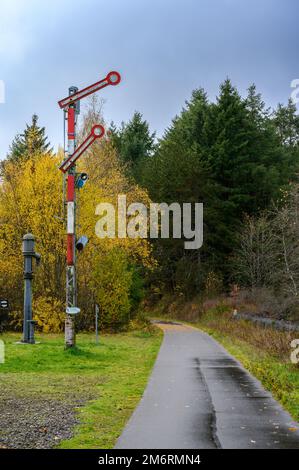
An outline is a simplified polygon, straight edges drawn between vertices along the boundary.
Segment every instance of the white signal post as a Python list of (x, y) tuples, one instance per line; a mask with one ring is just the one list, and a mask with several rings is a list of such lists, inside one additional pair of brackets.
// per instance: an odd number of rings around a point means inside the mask
[(74, 347), (76, 343), (75, 330), (75, 315), (81, 311), (77, 306), (76, 262), (76, 190), (76, 162), (94, 141), (103, 137), (105, 133), (105, 128), (101, 125), (97, 124), (93, 126), (90, 133), (77, 149), (76, 146), (76, 117), (80, 111), (80, 100), (101, 89), (110, 85), (114, 86), (120, 83), (121, 77), (118, 72), (112, 71), (102, 80), (94, 84), (79, 91), (76, 87), (69, 87), (69, 96), (63, 99), (58, 102), (60, 108), (64, 110), (67, 122), (67, 133), (68, 141), (67, 156), (59, 168), (66, 176), (66, 196), (65, 203), (67, 211), (66, 232), (67, 232), (66, 277), (66, 309), (65, 332), (65, 347), (70, 348)]

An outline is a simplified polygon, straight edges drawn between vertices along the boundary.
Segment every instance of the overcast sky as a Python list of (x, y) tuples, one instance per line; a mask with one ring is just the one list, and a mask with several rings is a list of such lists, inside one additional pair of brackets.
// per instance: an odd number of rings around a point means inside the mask
[(84, 87), (104, 77), (111, 70), (118, 70), (124, 79), (119, 86), (106, 88), (98, 94), (106, 99), (104, 113), (107, 121), (113, 120), (118, 124), (129, 119), (135, 110), (139, 110), (149, 122), (151, 128), (160, 136), (195, 88), (204, 87), (211, 99), (215, 99), (220, 84), (228, 75), (243, 95), (253, 81), (269, 106), (274, 106), (279, 102), (286, 102), (291, 92), (290, 81), (299, 77), (299, 32), (298, 24), (299, 2), (295, 0), (72, 0), (0, 0), (0, 80), (4, 81), (6, 89), (5, 103), (0, 105), (0, 157), (4, 157), (15, 134), (23, 130), (26, 122), (30, 122), (32, 114), (37, 112), (41, 125), (45, 126), (52, 145), (56, 148), (63, 141), (62, 124), (62, 111), (58, 108), (57, 101), (66, 96), (69, 85)]

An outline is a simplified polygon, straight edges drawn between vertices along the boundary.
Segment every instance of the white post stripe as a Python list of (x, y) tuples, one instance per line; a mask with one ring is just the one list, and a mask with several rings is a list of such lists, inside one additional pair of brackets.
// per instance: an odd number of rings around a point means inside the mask
[(74, 139), (69, 139), (68, 142), (68, 155), (72, 155), (74, 153), (75, 149), (75, 143)]
[(67, 234), (74, 234), (75, 232), (75, 228), (74, 209), (74, 201), (69, 201), (67, 204)]

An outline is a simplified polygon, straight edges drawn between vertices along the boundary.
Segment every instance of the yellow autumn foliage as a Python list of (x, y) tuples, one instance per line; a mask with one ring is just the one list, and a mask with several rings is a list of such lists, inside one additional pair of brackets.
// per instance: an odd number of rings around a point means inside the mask
[[(36, 155), (25, 162), (16, 164), (7, 162), (0, 186), (0, 295), (10, 300), (12, 315), (14, 325), (20, 325), (22, 318), (23, 286), (23, 262), (21, 250), (22, 238), (25, 233), (32, 232), (36, 239), (36, 250), (41, 253), (42, 259), (41, 265), (35, 271), (34, 283), (35, 317), (41, 330), (48, 331), (59, 331), (62, 321), (59, 312), (63, 313), (65, 294), (65, 215), (63, 203), (62, 175), (58, 168), (63, 156), (62, 151), (55, 155)], [(114, 150), (107, 140), (100, 144), (96, 143), (79, 164), (77, 171), (86, 171), (89, 175), (89, 182), (77, 193), (78, 212), (77, 235), (88, 235), (89, 242), (85, 250), (78, 255), (78, 304), (83, 312), (78, 321), (79, 327), (86, 328), (92, 325), (94, 304), (97, 301), (107, 317), (111, 314), (115, 320), (117, 313), (127, 319), (131, 306), (129, 295), (132, 284), (132, 270), (136, 265), (149, 267), (153, 264), (149, 242), (145, 239), (98, 239), (95, 233), (95, 225), (98, 218), (95, 214), (95, 208), (100, 202), (108, 201), (116, 204), (118, 194), (126, 194), (128, 202), (149, 202), (146, 192), (128, 180), (118, 160)], [(108, 281), (105, 269), (106, 261), (108, 271), (118, 273), (119, 282)], [(103, 292), (103, 278), (105, 280), (106, 292)], [(118, 259), (122, 269), (117, 269)]]
[(44, 296), (35, 297), (33, 301), (34, 320), (36, 321), (36, 326), (45, 333), (51, 332), (56, 333), (62, 332), (64, 327), (64, 321), (65, 319), (63, 302), (48, 294)]

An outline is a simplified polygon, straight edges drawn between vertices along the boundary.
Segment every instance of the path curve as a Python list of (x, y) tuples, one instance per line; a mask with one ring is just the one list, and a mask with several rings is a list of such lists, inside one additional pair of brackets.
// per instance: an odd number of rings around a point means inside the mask
[(208, 335), (194, 328), (178, 324), (158, 323), (164, 332), (164, 339), (146, 389), (141, 400), (116, 444), (116, 449), (177, 449), (244, 448), (248, 449), (263, 448), (299, 449), (299, 427), (255, 378), (251, 375), (218, 343)]

